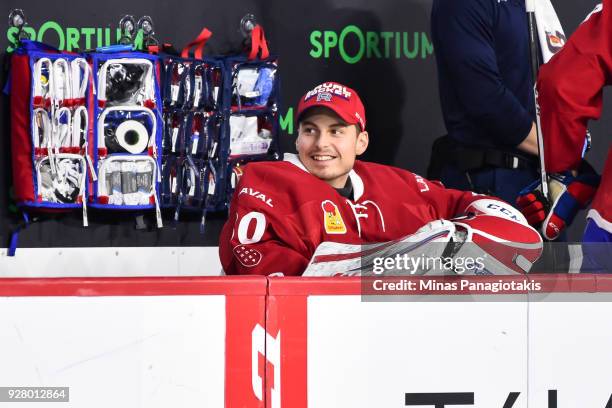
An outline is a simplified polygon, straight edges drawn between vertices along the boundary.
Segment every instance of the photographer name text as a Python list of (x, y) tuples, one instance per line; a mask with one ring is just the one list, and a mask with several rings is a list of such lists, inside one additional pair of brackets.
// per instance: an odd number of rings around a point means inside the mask
[(439, 281), (435, 279), (412, 280), (408, 279), (393, 280), (377, 279), (372, 282), (372, 287), (374, 291), (387, 292), (391, 291), (406, 292), (423, 292), (427, 291), (436, 292), (460, 292), (464, 291), (473, 292), (486, 292), (490, 293), (511, 292), (538, 292), (542, 290), (542, 283), (524, 279), (521, 281), (505, 281), (501, 280), (484, 282), (465, 279), (454, 281)]

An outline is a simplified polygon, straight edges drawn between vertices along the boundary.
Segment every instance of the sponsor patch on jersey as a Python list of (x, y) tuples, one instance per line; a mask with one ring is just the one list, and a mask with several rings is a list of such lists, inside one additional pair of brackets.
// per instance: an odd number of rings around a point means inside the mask
[(324, 225), (326, 233), (331, 234), (346, 234), (347, 230), (344, 222), (342, 218), (339, 210), (336, 204), (329, 200), (324, 200), (321, 205), (323, 211), (324, 217)]
[(233, 250), (234, 255), (243, 266), (248, 267), (254, 267), (258, 265), (262, 260), (263, 256), (260, 252), (254, 249), (249, 248), (245, 245), (237, 245)]

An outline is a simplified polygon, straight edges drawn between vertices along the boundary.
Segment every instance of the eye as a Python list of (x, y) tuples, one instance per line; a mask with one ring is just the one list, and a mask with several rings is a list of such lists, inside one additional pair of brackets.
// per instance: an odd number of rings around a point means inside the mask
[(345, 132), (344, 128), (339, 128), (341, 127), (332, 129), (331, 133), (334, 135), (339, 136), (343, 135)]

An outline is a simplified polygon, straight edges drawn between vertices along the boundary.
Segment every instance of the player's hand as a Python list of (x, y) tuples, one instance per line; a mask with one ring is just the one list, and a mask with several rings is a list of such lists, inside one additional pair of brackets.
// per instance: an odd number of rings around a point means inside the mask
[(525, 216), (530, 225), (539, 228), (544, 238), (551, 241), (557, 239), (564, 229), (571, 224), (578, 211), (587, 207), (594, 195), (600, 180), (599, 176), (588, 163), (584, 162), (579, 173), (575, 176), (569, 172), (550, 174), (548, 180), (550, 203), (544, 198), (539, 180), (534, 182), (521, 191), (517, 200), (517, 206)]

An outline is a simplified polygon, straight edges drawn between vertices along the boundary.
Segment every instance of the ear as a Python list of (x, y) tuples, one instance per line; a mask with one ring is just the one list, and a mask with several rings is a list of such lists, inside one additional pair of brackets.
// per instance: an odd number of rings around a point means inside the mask
[(368, 132), (364, 131), (360, 132), (357, 136), (356, 145), (356, 154), (359, 155), (363, 154), (366, 150), (368, 146), (369, 142), (369, 137)]

